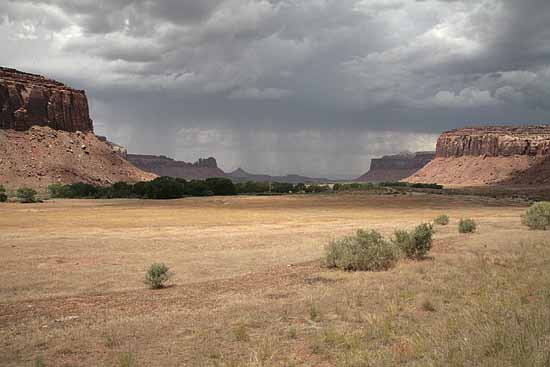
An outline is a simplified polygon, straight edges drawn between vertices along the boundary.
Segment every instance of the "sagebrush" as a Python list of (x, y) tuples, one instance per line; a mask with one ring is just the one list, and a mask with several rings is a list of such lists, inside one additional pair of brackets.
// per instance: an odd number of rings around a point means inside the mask
[(532, 205), (522, 217), (523, 224), (527, 225), (530, 229), (537, 230), (550, 230), (550, 202), (539, 202)]
[(0, 186), (0, 202), (6, 202), (8, 198), (6, 192), (5, 188), (1, 185)]
[(394, 237), (392, 241), (402, 252), (407, 257), (413, 259), (420, 259), (426, 256), (431, 249), (433, 241), (433, 236), (434, 230), (431, 224), (424, 223), (418, 226), (411, 232), (404, 230), (398, 230), (394, 232)]
[(461, 219), (458, 226), (458, 229), (460, 233), (472, 233), (476, 231), (477, 230), (477, 226), (476, 222), (472, 219)]
[(37, 191), (31, 188), (19, 188), (16, 193), (16, 195), (21, 203), (33, 203), (37, 202), (36, 195), (37, 195)]
[(158, 289), (163, 288), (173, 275), (170, 271), (169, 267), (162, 263), (156, 263), (152, 264), (146, 273), (145, 278), (145, 283), (149, 285), (153, 289)]
[(374, 230), (358, 230), (355, 236), (350, 236), (330, 242), (326, 249), (325, 257), (323, 261), (324, 265), (329, 268), (338, 268), (343, 270), (352, 271), (364, 270), (365, 271), (378, 271), (390, 269), (396, 264), (400, 256), (400, 249), (395, 243), (385, 240), (381, 234)]
[(449, 224), (450, 219), (448, 218), (450, 217), (444, 214), (439, 216), (434, 219), (434, 223), (438, 225), (445, 225)]

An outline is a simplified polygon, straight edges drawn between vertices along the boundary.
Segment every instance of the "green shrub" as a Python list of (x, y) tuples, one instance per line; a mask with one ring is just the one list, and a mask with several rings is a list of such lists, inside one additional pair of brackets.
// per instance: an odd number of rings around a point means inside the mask
[(159, 289), (164, 287), (171, 277), (173, 275), (165, 264), (161, 263), (153, 263), (150, 267), (146, 273), (145, 278), (145, 283), (149, 285), (153, 289)]
[(70, 192), (68, 185), (56, 184), (52, 184), (48, 186), (48, 191), (51, 198), (67, 198), (69, 195), (69, 190)]
[(221, 177), (219, 178), (206, 178), (205, 183), (213, 194), (222, 196), (235, 195), (237, 194), (237, 190), (234, 184), (230, 179)]
[(330, 242), (326, 249), (325, 257), (323, 260), (324, 265), (329, 268), (338, 268), (343, 270), (352, 271), (362, 270), (369, 271), (378, 271), (390, 269), (396, 264), (400, 256), (400, 250), (393, 242), (385, 240), (379, 232), (375, 231), (359, 230), (355, 236), (351, 236)]
[(461, 219), (458, 226), (459, 233), (471, 233), (475, 232), (477, 228), (477, 224), (476, 223), (473, 219)]
[(133, 367), (135, 364), (135, 360), (134, 355), (130, 352), (123, 352), (125, 353), (121, 353), (118, 357), (118, 367)]
[(449, 218), (447, 215), (444, 214), (439, 216), (434, 219), (434, 223), (438, 225), (444, 225), (442, 226), (449, 224), (450, 219)]
[(522, 217), (522, 222), (526, 225), (531, 229), (536, 230), (550, 230), (550, 202), (539, 202), (532, 205)]
[(5, 188), (1, 185), (0, 186), (0, 202), (6, 202), (8, 198), (6, 192)]
[(294, 185), (290, 183), (278, 182), (274, 182), (272, 183), (271, 184), (271, 189), (270, 187), (271, 192), (276, 193), (282, 193), (286, 194), (290, 193), (294, 191)]
[(433, 240), (433, 228), (431, 224), (424, 223), (416, 227), (414, 231), (410, 232), (403, 230), (398, 230), (394, 232), (394, 237), (392, 241), (408, 258), (415, 259), (424, 258), (431, 249)]
[(184, 194), (184, 184), (171, 177), (158, 177), (151, 181), (147, 182), (146, 194), (147, 198), (152, 199), (172, 199), (181, 198)]
[(330, 186), (324, 185), (310, 184), (312, 185), (307, 186), (304, 191), (307, 193), (321, 193), (326, 192), (331, 190)]
[(443, 186), (435, 183), (414, 183), (409, 186), (412, 188), (433, 189), (443, 189)]
[(270, 188), (270, 187), (269, 183), (265, 182), (259, 182), (249, 181), (235, 184), (235, 185), (238, 194), (239, 193), (243, 194), (260, 193), (264, 193), (269, 192)]
[(16, 195), (21, 203), (33, 203), (37, 202), (37, 201), (36, 197), (37, 193), (34, 189), (28, 188), (19, 188), (16, 193)]

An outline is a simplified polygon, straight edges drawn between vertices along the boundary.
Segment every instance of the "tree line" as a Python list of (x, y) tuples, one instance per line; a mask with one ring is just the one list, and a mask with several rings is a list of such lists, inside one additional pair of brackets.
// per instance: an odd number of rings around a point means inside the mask
[(52, 198), (130, 198), (153, 199), (173, 199), (191, 196), (197, 197), (206, 196), (225, 196), (243, 194), (260, 194), (317, 193), (331, 191), (331, 187), (322, 185), (306, 185), (302, 183), (297, 184), (274, 182), (253, 182), (235, 183), (227, 178), (208, 178), (204, 180), (186, 180), (182, 178), (160, 177), (151, 181), (134, 183), (120, 182), (104, 187), (81, 182), (72, 184), (54, 184), (47, 187)]

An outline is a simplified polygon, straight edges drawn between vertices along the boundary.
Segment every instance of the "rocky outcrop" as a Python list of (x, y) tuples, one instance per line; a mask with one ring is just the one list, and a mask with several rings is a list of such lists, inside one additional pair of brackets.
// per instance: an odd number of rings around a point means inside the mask
[(178, 177), (188, 179), (202, 179), (214, 177), (225, 177), (225, 173), (218, 167), (215, 158), (200, 159), (194, 163), (190, 163), (182, 161), (178, 161), (168, 157), (164, 156), (128, 154), (127, 159), (137, 167), (145, 171), (153, 173), (160, 176), (165, 176)]
[(365, 182), (378, 182), (399, 181), (413, 174), (422, 168), (434, 158), (435, 154), (434, 152), (418, 152), (414, 153), (384, 156), (382, 158), (372, 159), (370, 170), (362, 176), (356, 179), (356, 181)]
[(88, 101), (84, 91), (72, 89), (59, 82), (37, 75), (22, 72), (12, 69), (0, 67), (0, 128), (24, 131), (35, 125), (42, 126), (47, 126), (53, 129), (74, 132), (78, 131), (85, 132), (93, 132), (93, 125), (89, 115)]
[(433, 182), (450, 186), (472, 186), (502, 184), (507, 185), (525, 185), (550, 183), (550, 170), (547, 162), (550, 157), (550, 125), (534, 125), (530, 126), (502, 126), (472, 127), (450, 131), (443, 133), (438, 140), (436, 150), (436, 158), (422, 169), (405, 180), (412, 182)]
[(110, 146), (113, 152), (123, 158), (123, 159), (127, 160), (127, 154), (128, 156), (127, 148), (112, 142), (107, 139), (107, 137), (97, 135), (97, 137), (100, 141), (104, 142), (109, 146)]
[(536, 126), (511, 127), (501, 126), (464, 128), (443, 133), (438, 140), (436, 150), (436, 157), (441, 158), (468, 156), (507, 157), (516, 155), (537, 156), (550, 155), (550, 125), (538, 125)]

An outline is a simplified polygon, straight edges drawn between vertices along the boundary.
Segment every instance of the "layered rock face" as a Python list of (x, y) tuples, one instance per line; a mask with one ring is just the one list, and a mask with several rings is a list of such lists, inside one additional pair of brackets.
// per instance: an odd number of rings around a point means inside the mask
[(56, 81), (51, 80), (41, 76), (22, 72), (12, 69), (0, 67), (0, 128), (24, 131), (35, 125), (42, 126), (47, 126), (53, 129), (74, 132), (78, 131), (85, 132), (93, 132), (93, 125), (89, 115), (88, 101), (84, 91), (76, 90)]
[(356, 180), (362, 182), (373, 182), (398, 181), (410, 176), (430, 162), (435, 156), (435, 152), (415, 152), (417, 153), (393, 155), (371, 160), (371, 166), (368, 172)]
[(160, 176), (165, 176), (178, 177), (188, 179), (202, 179), (214, 177), (225, 177), (225, 173), (218, 167), (215, 158), (200, 159), (194, 163), (190, 163), (182, 161), (178, 161), (165, 156), (129, 154), (127, 156), (128, 161), (144, 171), (150, 172)]
[(443, 133), (438, 140), (436, 150), (436, 157), (443, 158), (469, 156), (506, 157), (517, 155), (537, 156), (550, 155), (550, 125), (539, 125), (537, 126), (513, 127), (506, 127), (500, 126), (481, 128), (469, 128), (459, 129)]
[(443, 133), (438, 140), (436, 150), (436, 158), (422, 169), (406, 180), (413, 182), (436, 182), (440, 184), (452, 186), (473, 186), (497, 184), (533, 185), (550, 184), (550, 129), (550, 125), (534, 125), (530, 126), (505, 126), (473, 127), (455, 130)]

